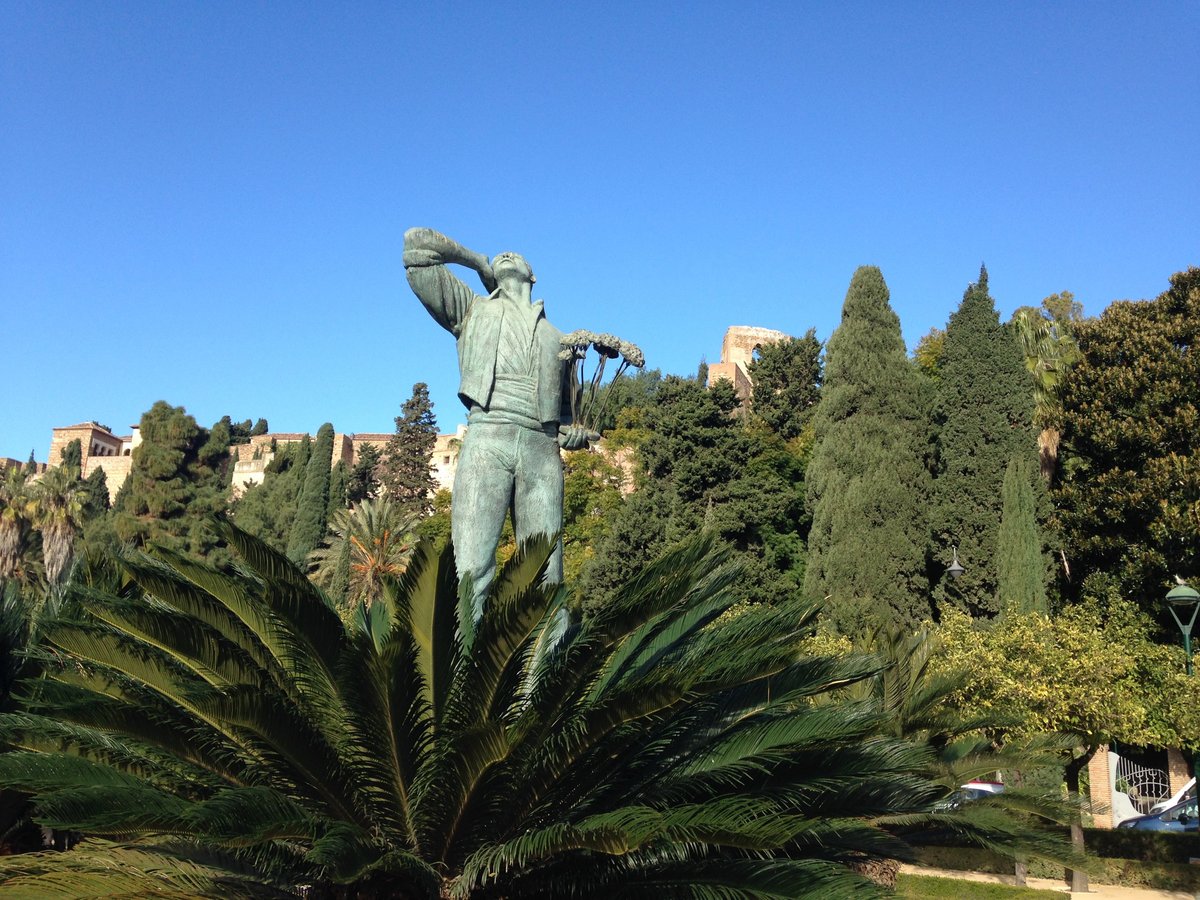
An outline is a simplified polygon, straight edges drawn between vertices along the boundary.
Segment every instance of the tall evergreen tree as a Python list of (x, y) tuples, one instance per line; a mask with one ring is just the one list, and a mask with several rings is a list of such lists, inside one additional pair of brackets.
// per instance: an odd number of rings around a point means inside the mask
[(267, 434), (269, 430), (268, 421), (264, 418), (258, 418), (254, 424), (250, 432), (251, 436), (258, 436)]
[(232, 506), (233, 516), (238, 526), (259, 537), (281, 552), (286, 551), (296, 514), (298, 499), (305, 480), (307, 466), (312, 450), (311, 439), (306, 434), (301, 441), (284, 445), (277, 450), (265, 469), (263, 483), (249, 488)]
[(320, 543), (325, 533), (328, 511), (334, 429), (330, 422), (320, 427), (307, 464), (304, 480), (297, 502), (296, 516), (289, 537), (287, 552), (290, 559), (302, 565), (310, 554)]
[(804, 591), (816, 601), (827, 597), (826, 620), (840, 633), (855, 633), (878, 623), (917, 624), (930, 614), (927, 567), (928, 546), (927, 507), (928, 500), (929, 406), (927, 384), (908, 361), (898, 318), (889, 304), (889, 293), (879, 268), (864, 265), (855, 272), (847, 293), (839, 326), (827, 343), (823, 392), (814, 419), (814, 450), (807, 474), (808, 502), (812, 517)]
[(1002, 496), (1002, 515), (998, 539), (997, 577), (999, 611), (1004, 615), (1048, 612), (1046, 592), (1047, 571), (1034, 496), (1031, 458), (1027, 454), (1019, 454), (1010, 461), (1004, 477)]
[(821, 343), (816, 336), (815, 329), (811, 329), (801, 338), (791, 338), (761, 347), (757, 356), (748, 367), (754, 386), (751, 401), (752, 414), (761, 419), (776, 433), (786, 440), (797, 438), (814, 413), (819, 396), (821, 381)]
[(378, 475), (382, 464), (382, 455), (376, 446), (368, 443), (363, 445), (357, 453), (358, 457), (349, 475), (346, 499), (348, 506), (353, 506), (366, 499), (375, 499), (379, 494), (381, 483)]
[(401, 416), (396, 417), (396, 431), (385, 448), (382, 465), (381, 478), (391, 500), (403, 511), (425, 514), (432, 510), (432, 498), (435, 487), (431, 459), (437, 435), (437, 425), (426, 383), (418, 383), (413, 386), (412, 396), (404, 403)]
[(69, 442), (63, 450), (61, 460), (61, 465), (68, 468), (73, 468), (82, 472), (82, 453), (81, 440), (77, 438)]
[(1014, 457), (1025, 456), (1036, 460), (1036, 442), (1032, 425), (1032, 395), (1021, 349), (1014, 335), (1002, 325), (988, 288), (986, 268), (981, 268), (979, 281), (968, 286), (961, 303), (948, 322), (937, 390), (936, 415), (939, 454), (934, 487), (935, 498), (932, 517), (936, 555), (948, 566), (954, 546), (967, 571), (952, 582), (943, 570), (934, 595), (936, 603), (956, 606), (976, 615), (994, 615), (1000, 608), (998, 593), (999, 532), (1002, 513), (1002, 488), (1007, 467)]
[(141, 418), (139, 428), (142, 440), (133, 453), (129, 479), (120, 496), (119, 510), (114, 523), (120, 539), (140, 546), (150, 541), (197, 554), (211, 550), (216, 542), (207, 525), (207, 517), (225, 508), (224, 467), (228, 464), (228, 442), (218, 433), (215, 438), (197, 424), (183, 407), (173, 407), (159, 400)]
[(344, 460), (339, 460), (333, 468), (330, 475), (328, 503), (326, 517), (327, 522), (331, 519), (334, 513), (349, 506), (347, 498), (350, 474), (350, 470)]

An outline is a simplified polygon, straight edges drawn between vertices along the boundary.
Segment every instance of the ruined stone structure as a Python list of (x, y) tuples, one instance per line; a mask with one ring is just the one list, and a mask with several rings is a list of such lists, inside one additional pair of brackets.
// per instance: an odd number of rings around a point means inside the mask
[(738, 396), (744, 403), (752, 394), (753, 384), (748, 369), (749, 363), (753, 360), (755, 351), (759, 348), (789, 338), (787, 334), (775, 330), (749, 326), (730, 326), (723, 339), (720, 363), (709, 364), (707, 385), (710, 389), (720, 378), (731, 381)]

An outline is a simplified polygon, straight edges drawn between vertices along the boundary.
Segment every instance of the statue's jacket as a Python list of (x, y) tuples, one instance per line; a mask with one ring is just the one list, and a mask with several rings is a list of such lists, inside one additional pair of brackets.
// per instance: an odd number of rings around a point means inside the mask
[[(504, 304), (496, 298), (477, 295), (442, 265), (408, 267), (407, 274), (409, 282), (434, 319), (456, 337), (460, 374), (459, 397), (467, 408), (488, 408), (494, 391)], [(546, 318), (542, 300), (537, 300), (529, 307), (528, 315), (532, 323), (532, 355), (538, 417), (545, 426), (570, 421), (569, 406), (564, 411), (563, 402), (570, 397), (563, 391), (567, 365), (559, 358), (561, 334)]]

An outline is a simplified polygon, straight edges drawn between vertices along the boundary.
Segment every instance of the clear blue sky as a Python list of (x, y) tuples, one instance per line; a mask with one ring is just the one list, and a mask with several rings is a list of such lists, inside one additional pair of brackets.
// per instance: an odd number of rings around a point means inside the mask
[(0, 456), (46, 458), (51, 427), (96, 418), (123, 432), (158, 398), (186, 407), (201, 423), (266, 416), (273, 430), (387, 431), (415, 381), (428, 381), (443, 432), (460, 422), (452, 338), (430, 320), (404, 283), (400, 245), (405, 227), (432, 226), (489, 255), (512, 248), (530, 259), (554, 324), (612, 332), (643, 345), (651, 367), (691, 374), (702, 356), (716, 361), (725, 327), (740, 323), (829, 337), (855, 267), (881, 266), (909, 345), (947, 318), (984, 261), (1002, 314), (1067, 288), (1095, 315), (1114, 299), (1156, 296), (1173, 272), (1200, 262), (1200, 3), (511, 3), (0, 2), (0, 333), (5, 381), (0, 397)]

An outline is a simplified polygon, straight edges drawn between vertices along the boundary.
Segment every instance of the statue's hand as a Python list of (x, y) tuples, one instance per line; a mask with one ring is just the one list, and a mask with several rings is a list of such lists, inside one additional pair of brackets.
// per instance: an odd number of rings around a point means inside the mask
[(571, 426), (559, 426), (558, 440), (561, 447), (566, 450), (572, 450), (583, 449), (589, 447), (589, 442), (599, 440), (600, 435), (590, 431), (579, 425), (573, 423)]

